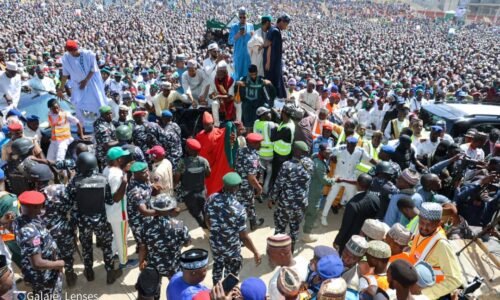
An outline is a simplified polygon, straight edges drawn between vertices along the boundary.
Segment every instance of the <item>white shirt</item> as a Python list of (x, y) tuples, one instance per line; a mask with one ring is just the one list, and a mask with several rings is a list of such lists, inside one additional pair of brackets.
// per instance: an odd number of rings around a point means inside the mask
[[(284, 300), (285, 298), (279, 291), (277, 287), (277, 282), (279, 275), (281, 267), (277, 267), (271, 279), (270, 279), (268, 287), (269, 287), (268, 293), (271, 300)], [(304, 282), (307, 280), (308, 268), (309, 262), (305, 260), (302, 256), (298, 256), (294, 258), (296, 264), (290, 267), (296, 272), (299, 277), (300, 281)]]
[(335, 177), (352, 180), (356, 180), (357, 176), (355, 172), (356, 168), (356, 165), (363, 161), (370, 161), (370, 157), (368, 153), (362, 148), (356, 147), (352, 154), (348, 152), (346, 144), (341, 146), (334, 148), (332, 152), (332, 156), (336, 156), (337, 160), (337, 165), (335, 173)]
[(35, 131), (34, 131), (30, 128), (27, 126), (25, 126), (23, 131), (24, 137), (29, 138), (37, 142), (38, 143), (40, 143), (41, 137), (42, 136), (41, 129), (39, 128)]
[[(12, 78), (8, 78), (3, 71), (0, 75), (0, 109), (2, 110), (6, 108), (11, 108), (16, 107), (20, 99), (22, 82), (21, 78), (19, 74), (16, 75)], [(12, 105), (8, 107), (6, 100), (3, 95), (9, 95), (12, 99)]]
[(421, 99), (421, 101), (419, 101), (415, 98), (412, 98), (410, 101), (410, 112), (418, 111), (421, 110), (422, 105), (428, 104), (428, 100), (427, 100), (424, 98)]
[(32, 90), (33, 90), (39, 94), (40, 95), (44, 95), (49, 93), (47, 92), (51, 92), (55, 93), (56, 91), (54, 80), (50, 78), (45, 76), (42, 80), (38, 76), (34, 76), (34, 77), (30, 79), (28, 83)]
[(370, 116), (369, 111), (368, 111), (365, 109), (361, 109), (357, 111), (357, 116), (359, 124), (364, 125), (365, 127), (369, 127), (367, 126), (371, 125), (370, 120)]
[(215, 60), (213, 60), (209, 57), (203, 61), (203, 70), (205, 71), (205, 75), (208, 77), (211, 77), (212, 73), (214, 73), (216, 69), (216, 65)]
[(203, 93), (207, 84), (207, 77), (203, 71), (198, 68), (194, 77), (191, 77), (187, 71), (183, 73), (181, 83), (182, 81), (182, 86), (185, 94), (189, 94), (192, 95), (193, 99), (197, 100)]
[(173, 197), (174, 191), (173, 178), (172, 163), (167, 159), (163, 159), (160, 163), (156, 163), (153, 165), (152, 180), (153, 184), (159, 184), (161, 187), (160, 193), (169, 195)]
[(115, 92), (119, 94), (120, 94), (121, 97), (124, 91), (124, 88), (127, 88), (128, 86), (127, 84), (122, 81), (118, 82), (115, 81), (117, 80), (111, 80), (109, 84), (109, 89), (111, 93)]
[(321, 98), (319, 94), (316, 90), (314, 90), (310, 93), (305, 89), (299, 92), (299, 103), (304, 103), (311, 108), (316, 111), (318, 111), (321, 107)]
[(424, 142), (419, 143), (415, 146), (417, 146), (417, 152), (416, 152), (418, 157), (422, 157), (427, 154), (428, 158), (435, 150), (440, 142), (439, 139), (435, 142), (434, 143), (429, 139), (428, 139)]
[(467, 143), (468, 144), (464, 144), (460, 145), (460, 148), (464, 151), (465, 151), (466, 156), (470, 157), (473, 160), (477, 160), (481, 161), (485, 159), (485, 155), (483, 149), (479, 148), (473, 149), (469, 146), (471, 145)]
[(380, 110), (379, 110), (377, 106), (375, 106), (369, 111), (370, 124), (374, 124), (375, 126), (375, 130), (381, 130), (382, 125), (384, 116), (386, 112), (384, 109)]
[[(107, 166), (103, 171), (103, 175), (107, 178), (110, 188), (112, 195), (116, 193), (121, 185), (123, 176), (127, 176), (120, 168), (116, 167), (111, 167)], [(126, 200), (125, 196), (121, 201), (116, 202), (112, 205), (106, 204), (106, 214), (109, 221), (122, 221), (122, 211), (124, 207), (125, 217), (126, 215)]]

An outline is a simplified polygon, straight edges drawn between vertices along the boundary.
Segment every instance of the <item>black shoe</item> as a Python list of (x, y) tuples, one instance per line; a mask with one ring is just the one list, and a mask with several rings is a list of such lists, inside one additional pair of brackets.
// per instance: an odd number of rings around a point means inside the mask
[(113, 284), (123, 273), (121, 269), (116, 269), (118, 270), (111, 270), (107, 272), (107, 278), (106, 280), (107, 284)]
[(333, 213), (334, 214), (338, 214), (338, 211), (339, 207), (337, 206), (332, 206), (331, 209)]
[(66, 282), (68, 286), (68, 287), (72, 287), (76, 284), (77, 278), (77, 276), (75, 272), (74, 271), (70, 272), (66, 271), (65, 270)]
[(264, 223), (264, 219), (263, 218), (259, 218), (261, 219), (255, 220), (250, 221), (250, 227), (251, 231), (253, 231), (259, 227)]
[(88, 282), (93, 281), (94, 281), (95, 277), (95, 275), (93, 269), (89, 268), (85, 268), (83, 273)]
[(102, 248), (103, 246), (101, 239), (97, 239), (96, 242), (96, 247), (98, 248)]
[(264, 201), (263, 200), (263, 196), (262, 195), (260, 196), (255, 197), (255, 198), (259, 203), (263, 203)]

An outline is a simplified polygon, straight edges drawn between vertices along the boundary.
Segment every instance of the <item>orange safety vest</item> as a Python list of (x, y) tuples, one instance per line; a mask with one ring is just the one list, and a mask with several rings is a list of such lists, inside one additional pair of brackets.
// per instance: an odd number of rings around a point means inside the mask
[(361, 277), (365, 278), (367, 280), (370, 286), (376, 286), (384, 291), (390, 290), (389, 289), (389, 284), (387, 279), (387, 275), (366, 275)]
[[(425, 261), (425, 260), (431, 253), (440, 240), (447, 240), (446, 235), (443, 234), (443, 230), (440, 226), (439, 229), (431, 236), (421, 239), (421, 236), (418, 232), (415, 236), (412, 242), (411, 248), (409, 253), (402, 253), (400, 258), (405, 259), (409, 262), (414, 265), (421, 261)], [(439, 283), (445, 279), (445, 277), (440, 267), (432, 266), (433, 269), (436, 276), (436, 282)], [(417, 243), (420, 239), (420, 242), (421, 243)]]
[(322, 130), (324, 125), (331, 123), (327, 120), (322, 121), (321, 123), (317, 117), (314, 123), (312, 132), (313, 140), (322, 135)]
[(49, 114), (48, 120), (50, 126), (52, 130), (52, 133), (51, 140), (56, 141), (60, 141), (65, 140), (71, 138), (71, 133), (70, 124), (67, 118), (66, 112), (60, 112), (57, 118), (57, 120), (54, 120), (52, 116)]

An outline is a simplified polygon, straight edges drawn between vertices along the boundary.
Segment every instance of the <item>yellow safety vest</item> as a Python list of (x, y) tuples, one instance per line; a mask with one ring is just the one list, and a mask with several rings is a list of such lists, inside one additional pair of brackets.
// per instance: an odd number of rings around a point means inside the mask
[(62, 141), (71, 138), (71, 133), (70, 124), (67, 118), (66, 112), (60, 112), (56, 120), (54, 120), (52, 116), (49, 114), (48, 118), (49, 124), (52, 130), (51, 140), (56, 141)]
[(289, 143), (285, 142), (282, 140), (275, 141), (273, 146), (274, 152), (282, 156), (286, 156), (290, 154), (292, 149), (292, 145), (294, 136), (295, 129), (295, 125), (293, 121), (291, 121), (287, 123), (282, 123), (279, 125), (277, 130), (279, 131), (283, 128), (287, 127), (290, 129), (291, 133), (291, 142)]
[(257, 120), (254, 123), (253, 132), (261, 134), (263, 136), (263, 140), (261, 143), (261, 147), (259, 151), (259, 153), (260, 157), (265, 158), (272, 158), (274, 153), (273, 147), (273, 143), (270, 139), (269, 132), (269, 121), (265, 121)]

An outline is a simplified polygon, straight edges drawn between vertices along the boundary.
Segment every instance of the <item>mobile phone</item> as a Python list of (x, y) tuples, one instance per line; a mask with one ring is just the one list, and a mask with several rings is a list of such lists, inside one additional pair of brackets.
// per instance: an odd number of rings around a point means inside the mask
[(222, 282), (222, 284), (225, 294), (227, 294), (239, 283), (239, 279), (234, 275), (231, 272)]

